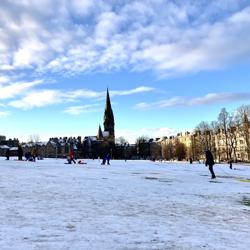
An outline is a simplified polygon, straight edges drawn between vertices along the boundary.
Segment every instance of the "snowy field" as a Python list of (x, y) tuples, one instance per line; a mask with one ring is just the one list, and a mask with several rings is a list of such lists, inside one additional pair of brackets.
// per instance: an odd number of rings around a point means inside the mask
[(234, 165), (235, 170), (230, 170), (227, 165), (215, 165), (215, 172), (218, 177), (215, 182), (210, 182), (210, 175), (207, 168), (203, 164), (166, 163), (143, 161), (111, 161), (111, 166), (101, 166), (98, 160), (86, 160), (87, 165), (64, 165), (65, 160), (47, 159), (35, 162), (18, 162), (13, 159), (7, 161), (0, 157), (0, 250), (25, 250), (34, 249), (55, 250), (68, 249), (72, 250), (93, 249), (99, 250), (114, 249), (122, 250), (149, 249), (250, 249), (250, 206), (241, 202), (250, 198), (250, 166)]

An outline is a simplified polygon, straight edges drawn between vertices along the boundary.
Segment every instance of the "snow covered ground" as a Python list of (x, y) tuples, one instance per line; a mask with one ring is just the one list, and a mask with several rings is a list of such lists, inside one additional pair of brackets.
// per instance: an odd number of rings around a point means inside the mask
[(144, 161), (112, 161), (110, 166), (101, 166), (98, 160), (87, 160), (87, 165), (64, 165), (65, 160), (50, 159), (34, 162), (21, 162), (13, 160), (7, 161), (0, 157), (0, 250), (56, 249), (68, 249), (72, 250), (85, 249), (122, 249), (249, 249), (250, 243), (250, 207), (241, 203), (243, 199), (250, 199), (250, 166), (234, 165), (235, 170), (230, 170), (227, 165), (215, 165), (215, 172), (218, 177), (215, 182), (210, 182), (210, 175), (207, 168), (203, 164), (163, 163)]

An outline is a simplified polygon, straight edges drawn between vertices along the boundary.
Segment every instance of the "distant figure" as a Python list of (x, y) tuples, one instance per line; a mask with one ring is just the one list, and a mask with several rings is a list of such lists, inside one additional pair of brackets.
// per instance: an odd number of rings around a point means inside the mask
[(25, 156), (26, 161), (33, 161), (33, 159), (30, 152), (26, 152), (24, 156)]
[(6, 160), (9, 160), (10, 154), (10, 152), (9, 147), (6, 151)]
[(31, 153), (32, 161), (34, 161), (35, 163), (37, 155), (37, 151), (35, 147), (33, 149), (32, 147)]
[(206, 150), (205, 154), (206, 156), (205, 166), (209, 166), (209, 170), (211, 174), (211, 179), (215, 179), (216, 177), (213, 170), (213, 165), (215, 164), (213, 156), (210, 150)]
[(110, 165), (110, 155), (108, 154), (106, 154), (103, 158), (101, 165), (105, 165), (107, 161), (107, 165)]
[(107, 164), (110, 165), (110, 155), (108, 153), (106, 156)]
[(229, 168), (232, 169), (232, 159), (230, 159), (228, 163), (229, 163)]
[(105, 165), (106, 161), (106, 156), (104, 156), (102, 161), (101, 165)]
[(191, 157), (189, 160), (189, 161), (191, 165), (193, 161)]
[(21, 162), (23, 155), (23, 150), (20, 144), (18, 147), (17, 154), (18, 152), (18, 160), (20, 160)]
[[(74, 151), (71, 147), (69, 157), (70, 158), (70, 162), (71, 162), (73, 161), (75, 165), (76, 163), (74, 159), (75, 158), (74, 154)], [(71, 164), (72, 163), (70, 163), (70, 164)]]
[(72, 162), (70, 156), (67, 157), (67, 162), (63, 164), (72, 164)]

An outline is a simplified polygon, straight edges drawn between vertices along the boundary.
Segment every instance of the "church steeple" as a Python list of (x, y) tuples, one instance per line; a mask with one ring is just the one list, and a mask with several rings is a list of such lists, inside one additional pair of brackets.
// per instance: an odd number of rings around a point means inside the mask
[(103, 132), (102, 134), (101, 126), (99, 124), (98, 135), (97, 136), (99, 139), (103, 137)]
[(107, 88), (106, 101), (106, 105), (104, 115), (104, 131), (108, 131), (110, 136), (113, 136), (114, 138), (114, 125), (115, 125), (114, 121), (114, 117), (111, 105), (109, 93), (109, 91)]

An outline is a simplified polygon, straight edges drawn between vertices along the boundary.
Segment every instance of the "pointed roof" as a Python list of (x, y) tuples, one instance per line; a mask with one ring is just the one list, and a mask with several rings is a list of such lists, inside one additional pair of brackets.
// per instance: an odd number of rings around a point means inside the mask
[(111, 106), (110, 98), (109, 93), (109, 91), (107, 87), (106, 98), (106, 105), (105, 109), (108, 110), (108, 109), (112, 109)]
[(101, 126), (99, 125), (98, 133), (97, 137), (100, 138), (104, 137), (103, 136), (102, 129), (101, 131)]
[(109, 93), (109, 91), (107, 87), (106, 101), (106, 105), (104, 115), (104, 128), (105, 132), (109, 128), (114, 126), (114, 117), (111, 105)]

